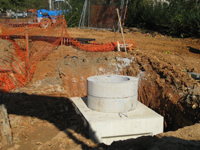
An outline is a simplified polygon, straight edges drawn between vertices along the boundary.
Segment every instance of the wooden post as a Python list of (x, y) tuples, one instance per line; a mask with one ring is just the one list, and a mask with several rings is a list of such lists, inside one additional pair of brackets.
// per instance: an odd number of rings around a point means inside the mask
[(115, 35), (115, 41), (117, 41), (116, 33), (116, 29), (114, 24), (113, 22), (113, 27)]
[(5, 144), (9, 144), (12, 145), (13, 143), (12, 135), (11, 131), (9, 118), (7, 112), (7, 110), (4, 103), (3, 99), (3, 95), (1, 93), (0, 96), (0, 115), (1, 123), (0, 121), (1, 125), (1, 131), (3, 142), (1, 143)]
[(63, 27), (64, 15), (62, 16), (61, 29), (61, 45), (63, 45)]
[(26, 26), (26, 42), (27, 56), (26, 62), (27, 74), (27, 80), (29, 83), (29, 78), (30, 80), (29, 75), (29, 44), (28, 31), (28, 26)]
[(117, 49), (120, 53), (120, 45), (118, 40), (117, 43)]
[(123, 29), (121, 23), (121, 21), (119, 13), (119, 9), (115, 9), (117, 10), (117, 13), (119, 21), (121, 32), (122, 37), (124, 46), (125, 52), (128, 52), (126, 50), (126, 46), (123, 33)]

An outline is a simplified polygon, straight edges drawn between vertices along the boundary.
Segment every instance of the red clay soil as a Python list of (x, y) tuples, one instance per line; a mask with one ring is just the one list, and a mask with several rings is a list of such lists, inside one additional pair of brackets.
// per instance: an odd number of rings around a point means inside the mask
[[(19, 149), (39, 149), (44, 150), (49, 149), (53, 150), (62, 149), (142, 149), (154, 150), (167, 149), (200, 149), (200, 129), (199, 125), (200, 115), (200, 86), (199, 82), (188, 75), (188, 72), (196, 72), (200, 73), (200, 68), (199, 63), (200, 53), (199, 49), (200, 45), (199, 39), (178, 39), (161, 35), (157, 33), (141, 33), (137, 28), (125, 29), (125, 39), (134, 39), (136, 47), (127, 53), (123, 52), (85, 52), (70, 46), (59, 46), (45, 58), (38, 63), (31, 82), (25, 87), (19, 88), (13, 91), (4, 95), (5, 102), (9, 113), (14, 140), (14, 146), (2, 145), (2, 149), (8, 149), (12, 150)], [(87, 77), (94, 75), (100, 75), (102, 74), (120, 74), (132, 76), (141, 76), (139, 88), (139, 101), (140, 101), (160, 114), (165, 118), (164, 126), (166, 131), (173, 130), (177, 131), (163, 133), (154, 137), (146, 137), (118, 142), (114, 142), (110, 147), (103, 144), (99, 145), (90, 140), (87, 131), (83, 127), (80, 117), (76, 114), (72, 105), (68, 98), (76, 96), (87, 96)], [(103, 30), (69, 29), (68, 31), (75, 37), (94, 38), (99, 42), (106, 42), (120, 39), (120, 33), (115, 33)], [(30, 50), (32, 55), (40, 49), (39, 45), (35, 42), (31, 42)], [(56, 34), (56, 28), (54, 33)]]

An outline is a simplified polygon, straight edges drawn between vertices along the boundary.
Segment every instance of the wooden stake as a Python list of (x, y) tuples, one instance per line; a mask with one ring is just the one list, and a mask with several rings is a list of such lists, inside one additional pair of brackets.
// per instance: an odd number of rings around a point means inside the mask
[(120, 45), (118, 40), (117, 43), (117, 49), (120, 53)]
[(119, 13), (119, 9), (115, 9), (117, 10), (117, 13), (119, 21), (121, 32), (122, 37), (124, 46), (125, 52), (128, 52), (126, 50), (126, 46), (123, 33), (123, 29), (121, 23), (121, 21)]
[(1, 123), (0, 121), (1, 125), (1, 132), (3, 140), (2, 144), (3, 143), (4, 144), (8, 144), (12, 145), (13, 143), (12, 135), (11, 131), (9, 118), (7, 112), (7, 110), (4, 103), (3, 99), (3, 95), (0, 94), (0, 115)]
[(26, 26), (26, 42), (27, 56), (26, 64), (27, 72), (27, 80), (28, 82), (30, 78), (29, 77), (29, 44), (28, 31), (28, 26)]
[(61, 31), (61, 45), (63, 45), (63, 26), (64, 16), (62, 16)]
[(115, 41), (117, 41), (116, 33), (116, 29), (114, 24), (113, 22), (113, 27), (115, 35)]

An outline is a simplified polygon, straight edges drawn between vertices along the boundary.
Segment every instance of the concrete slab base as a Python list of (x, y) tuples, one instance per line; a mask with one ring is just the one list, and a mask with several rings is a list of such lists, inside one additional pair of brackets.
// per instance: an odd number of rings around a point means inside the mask
[(135, 110), (127, 112), (115, 113), (105, 113), (92, 110), (88, 108), (86, 104), (87, 102), (87, 98), (73, 97), (71, 99), (73, 103), (77, 112), (78, 113), (82, 115), (84, 122), (85, 125), (88, 126), (89, 130), (89, 134), (91, 139), (98, 143), (104, 143), (108, 145), (109, 145), (114, 141), (124, 140), (128, 139), (135, 138), (142, 136), (155, 135), (163, 132), (163, 117), (144, 105), (142, 103), (138, 102), (138, 106)]

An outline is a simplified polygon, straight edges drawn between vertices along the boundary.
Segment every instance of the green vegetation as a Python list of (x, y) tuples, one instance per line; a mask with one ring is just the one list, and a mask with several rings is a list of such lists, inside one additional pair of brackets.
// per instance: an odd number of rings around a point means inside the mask
[[(129, 0), (128, 9), (127, 15), (128, 17), (125, 22), (127, 27), (132, 27), (134, 26), (145, 29), (152, 30), (178, 37), (200, 37), (200, 0), (168, 0), (169, 3), (162, 3), (157, 0), (159, 2), (155, 2), (152, 0)], [(65, 15), (65, 17), (69, 27), (73, 27), (78, 26), (84, 2), (84, 0), (69, 0), (70, 4), (72, 5), (73, 9), (69, 14)]]
[(65, 17), (67, 24), (68, 27), (77, 27), (79, 25), (79, 21), (81, 16), (82, 10), (80, 9), (73, 9), (73, 10), (66, 14)]
[[(127, 16), (125, 23), (127, 27), (133, 27), (133, 26), (150, 30), (158, 31), (159, 32), (178, 37), (200, 37), (200, 0), (168, 0), (169, 3), (154, 2), (154, 0), (129, 0)], [(44, 8), (48, 9), (48, 0), (0, 0), (0, 8), (4, 10), (11, 9), (15, 11), (20, 10), (27, 10), (31, 8), (38, 9)], [(68, 0), (71, 5), (73, 9), (67, 14), (65, 16), (68, 26), (69, 27), (73, 27), (78, 26), (84, 4), (84, 0)], [(62, 8), (65, 9), (67, 8)]]
[(127, 13), (128, 17), (125, 24), (130, 27), (134, 26), (142, 28), (160, 31), (164, 31), (166, 33), (170, 35), (182, 37), (194, 36), (199, 37), (200, 35), (200, 1), (198, 0), (187, 0), (189, 1), (181, 0), (167, 0), (170, 2), (169, 4), (165, 3), (154, 3), (150, 0), (130, 0), (129, 3), (128, 11)]
[(81, 15), (84, 3), (84, 0), (70, 0), (69, 2), (73, 9), (74, 10), (71, 10), (67, 15), (66, 13), (65, 17), (68, 27), (77, 27), (79, 24), (79, 22)]
[(0, 7), (4, 12), (9, 9), (10, 9), (14, 11), (21, 10), (27, 10), (31, 8), (35, 9), (48, 8), (48, 0), (0, 0)]
[[(0, 0), (0, 10), (4, 10), (3, 11), (5, 14), (6, 10), (8, 10), (10, 9), (14, 11), (25, 10), (27, 10), (31, 8), (34, 9), (48, 9), (49, 5), (49, 1), (47, 0)], [(69, 27), (73, 27), (78, 26), (82, 11), (84, 3), (84, 0), (68, 0), (68, 1), (72, 7), (73, 8), (70, 12), (65, 15), (66, 20)], [(67, 5), (63, 5), (61, 9), (65, 10), (69, 9), (69, 6)]]

